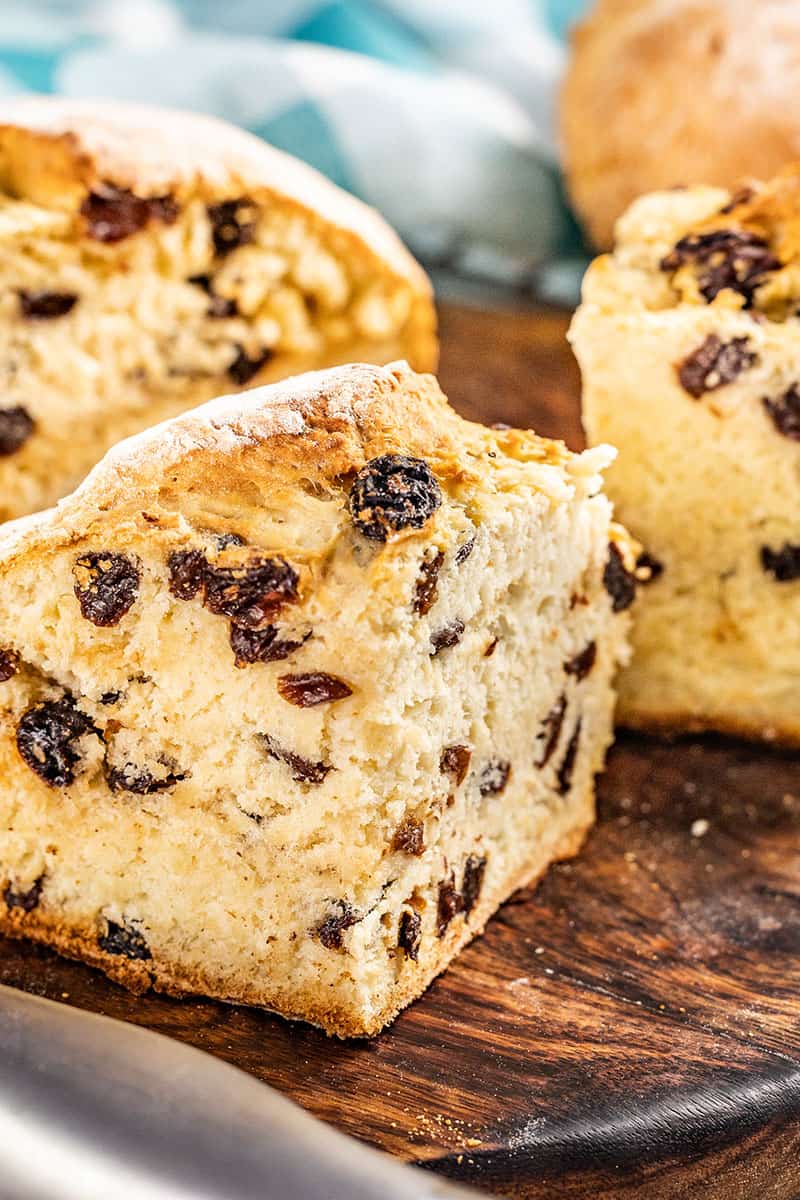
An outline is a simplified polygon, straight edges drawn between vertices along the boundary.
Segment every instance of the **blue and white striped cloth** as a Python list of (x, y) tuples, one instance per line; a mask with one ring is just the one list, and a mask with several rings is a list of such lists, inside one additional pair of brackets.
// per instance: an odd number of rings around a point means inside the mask
[(28, 90), (162, 103), (214, 113), (242, 125), (303, 158), (381, 210), (423, 260), (467, 274), (535, 285), (543, 293), (570, 298), (583, 260), (579, 234), (563, 200), (554, 133), (555, 92), (563, 66), (565, 29), (586, 4), (581, 0), (272, 0), (0, 0), (0, 94)]

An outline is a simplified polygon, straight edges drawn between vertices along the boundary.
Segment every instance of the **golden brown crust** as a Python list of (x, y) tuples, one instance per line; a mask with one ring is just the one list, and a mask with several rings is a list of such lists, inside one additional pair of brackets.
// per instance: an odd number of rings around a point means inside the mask
[(576, 208), (598, 248), (612, 245), (614, 222), (634, 198), (651, 190), (701, 183), (734, 188), (743, 177), (768, 178), (800, 153), (800, 123), (793, 100), (800, 77), (800, 6), (771, 0), (745, 6), (734, 0), (601, 0), (573, 34), (572, 57), (562, 92), (561, 135), (569, 189)]
[(374, 1014), (368, 1022), (352, 1008), (312, 991), (284, 995), (270, 991), (262, 977), (258, 987), (245, 985), (234, 993), (210, 976), (189, 976), (158, 958), (139, 962), (109, 954), (98, 947), (95, 930), (74, 930), (39, 911), (25, 913), (20, 909), (9, 909), (0, 903), (0, 935), (30, 940), (103, 971), (110, 979), (139, 996), (151, 989), (180, 999), (203, 994), (226, 1002), (265, 1008), (291, 1020), (302, 1020), (318, 1026), (330, 1035), (344, 1039), (373, 1036), (423, 993), (466, 944), (482, 934), (491, 916), (517, 889), (536, 886), (550, 864), (576, 856), (594, 822), (594, 793), (592, 784), (584, 795), (575, 801), (576, 817), (573, 825), (544, 861), (528, 864), (512, 881), (502, 880), (493, 888), (486, 888), (471, 915), (469, 925), (459, 917), (442, 940), (430, 943), (416, 964), (408, 964), (404, 985), (393, 991), (384, 1008)]
[(166, 489), (183, 495), (197, 483), (205, 490), (247, 497), (263, 475), (273, 491), (283, 485), (298, 487), (303, 480), (323, 485), (361, 468), (368, 460), (391, 451), (423, 456), (439, 479), (457, 484), (485, 475), (491, 453), (501, 469), (504, 457), (542, 464), (542, 488), (563, 486), (564, 474), (602, 469), (614, 455), (607, 447), (597, 447), (590, 455), (575, 456), (563, 445), (522, 430), (494, 431), (462, 419), (451, 409), (433, 376), (415, 374), (405, 362), (381, 367), (359, 364), (306, 374), (265, 387), (221, 398), (118, 444), (94, 469), (81, 486), (54, 509), (6, 524), (0, 533), (0, 564), (4, 566), (33, 546), (53, 546), (83, 535), (111, 509), (129, 511), (133, 519), (146, 521), (141, 512)]
[(304, 163), (228, 123), (200, 114), (106, 101), (98, 102), (35, 96), (0, 100), (0, 182), (22, 196), (47, 205), (71, 209), (78, 207), (88, 190), (105, 182), (146, 197), (170, 195), (176, 199), (198, 193), (217, 200), (263, 191), (350, 233), (395, 272), (428, 295), (430, 288), (425, 274), (383, 219), (375, 212)]

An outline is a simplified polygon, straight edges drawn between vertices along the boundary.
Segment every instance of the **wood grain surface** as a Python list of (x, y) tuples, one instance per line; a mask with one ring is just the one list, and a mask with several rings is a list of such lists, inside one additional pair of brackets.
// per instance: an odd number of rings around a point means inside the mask
[[(600, 785), (600, 820), (580, 858), (552, 869), (537, 891), (517, 894), (442, 978), (383, 1035), (371, 1042), (337, 1043), (308, 1027), (246, 1009), (148, 996), (137, 1001), (93, 971), (22, 943), (0, 942), (0, 982), (145, 1025), (192, 1043), (250, 1071), (346, 1132), (427, 1168), (501, 1195), (546, 1200), (799, 1200), (800, 1177), (800, 758), (711, 737), (666, 743), (622, 734)], [(468, 416), (532, 425), (578, 446), (577, 371), (564, 342), (566, 318), (558, 313), (486, 313), (447, 306), (442, 315), (442, 382), (456, 405)]]

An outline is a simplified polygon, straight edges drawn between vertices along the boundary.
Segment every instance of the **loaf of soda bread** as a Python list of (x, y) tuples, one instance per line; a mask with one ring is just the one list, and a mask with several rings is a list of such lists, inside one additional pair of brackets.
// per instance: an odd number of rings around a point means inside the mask
[(29, 97), (0, 102), (0, 521), (40, 509), (68, 493), (115, 441), (224, 392), (309, 369), (360, 359), (381, 364), (403, 355), (420, 371), (436, 364), (435, 318), (428, 280), (381, 218), (308, 167), (240, 130), (205, 116), (101, 102)]
[(800, 167), (793, 167), (766, 185), (753, 184), (734, 193), (708, 187), (657, 193), (636, 201), (617, 227), (617, 249), (591, 266), (570, 337), (583, 373), (584, 419), (590, 442), (611, 441), (620, 451), (607, 479), (619, 516), (646, 547), (651, 578), (636, 612), (633, 660), (620, 682), (620, 718), (627, 724), (649, 728), (719, 730), (800, 745), (797, 681), (800, 676), (800, 180)]
[(0, 535), (0, 928), (92, 963), (131, 989), (204, 994), (278, 1010), (343, 1036), (375, 1033), (428, 985), (516, 887), (536, 879), (554, 859), (575, 853), (593, 819), (593, 782), (612, 736), (613, 673), (623, 655), (634, 586), (634, 555), (600, 488), (608, 447), (577, 454), (531, 433), (469, 424), (451, 410), (433, 378), (394, 366), (351, 365), (217, 400), (117, 446), (57, 509), (8, 524)]

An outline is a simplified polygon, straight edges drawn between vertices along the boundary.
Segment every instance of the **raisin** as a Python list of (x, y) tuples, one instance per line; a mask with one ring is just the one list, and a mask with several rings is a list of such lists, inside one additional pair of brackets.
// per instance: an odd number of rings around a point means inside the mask
[(208, 317), (214, 319), (228, 319), (237, 317), (239, 313), (237, 302), (235, 299), (221, 296), (212, 292), (207, 312)]
[(438, 597), (437, 583), (439, 574), (444, 561), (444, 553), (438, 550), (433, 558), (423, 560), (416, 585), (413, 609), (418, 615), (426, 615), (430, 610)]
[(790, 582), (800, 578), (800, 544), (794, 544), (786, 542), (779, 550), (774, 550), (767, 546), (761, 548), (760, 556), (763, 569), (773, 575), (777, 582)]
[(138, 929), (107, 919), (106, 931), (98, 939), (98, 944), (100, 948), (110, 955), (123, 956), (129, 959), (146, 961), (152, 959), (152, 954), (144, 937)]
[[(204, 605), (215, 614), (230, 617), (236, 626), (244, 627), (235, 636), (234, 652), (245, 662), (258, 661), (258, 655), (271, 639), (266, 629), (262, 641), (247, 639), (245, 630), (259, 628), (285, 604), (297, 601), (298, 572), (282, 559), (255, 555), (245, 564), (230, 566), (212, 566), (200, 550), (175, 551), (169, 556), (170, 592), (180, 599), (191, 600), (202, 590)], [(221, 547), (241, 544), (237, 534), (223, 535)]]
[(611, 598), (613, 612), (617, 613), (628, 609), (634, 602), (636, 595), (636, 583), (635, 576), (626, 568), (622, 554), (618, 547), (615, 543), (610, 543), (608, 557), (603, 574), (603, 582), (605, 589)]
[(452, 647), (459, 643), (465, 630), (465, 625), (461, 620), (455, 619), (447, 625), (431, 633), (430, 641), (432, 648), (430, 657), (435, 657), (444, 649)]
[(369, 461), (357, 474), (349, 496), (349, 510), (354, 524), (365, 537), (385, 543), (392, 534), (407, 528), (420, 529), (440, 506), (443, 500), (440, 487), (427, 464), (423, 460), (398, 454), (386, 454)]
[(440, 882), (438, 891), (437, 914), (437, 937), (442, 938), (453, 919), (462, 909), (463, 903), (462, 898), (455, 886), (453, 874), (449, 878)]
[(421, 919), (418, 913), (412, 910), (404, 910), (401, 914), (398, 929), (397, 943), (399, 948), (404, 951), (406, 958), (414, 962), (418, 961), (419, 950), (421, 942)]
[(782, 395), (775, 399), (763, 398), (763, 406), (771, 418), (778, 432), (790, 440), (800, 441), (800, 392), (796, 384), (792, 384)]
[(44, 876), (39, 876), (27, 891), (17, 891), (8, 883), (3, 893), (3, 899), (8, 909), (17, 908), (28, 914), (38, 907), (44, 882)]
[(582, 681), (591, 671), (596, 661), (597, 651), (596, 643), (592, 640), (581, 652), (565, 663), (564, 669), (566, 673), (575, 677), (578, 682)]
[(169, 589), (171, 594), (183, 600), (191, 600), (197, 595), (204, 583), (206, 569), (208, 564), (204, 554), (198, 550), (172, 552), (169, 558), (168, 565), (170, 578)]
[(27, 442), (34, 432), (35, 424), (28, 412), (23, 406), (0, 408), (0, 456), (8, 456), (14, 454)]
[(274, 615), (283, 605), (297, 600), (298, 573), (283, 559), (254, 555), (246, 564), (228, 567), (206, 565), (203, 574), (204, 604), (213, 613), (230, 617), (236, 624), (250, 628), (257, 628)]
[(271, 662), (284, 660), (303, 645), (304, 640), (279, 639), (277, 626), (269, 625), (262, 629), (250, 629), (233, 623), (230, 630), (230, 643), (234, 653), (235, 665), (240, 668), (257, 662)]
[(479, 791), (482, 796), (495, 795), (502, 793), (506, 788), (511, 772), (511, 764), (506, 760), (494, 759), (489, 761), (482, 769), (479, 778)]
[(663, 564), (654, 556), (646, 551), (642, 551), (639, 555), (636, 561), (636, 574), (637, 582), (647, 584), (653, 582), (663, 574), (664, 568)]
[(300, 783), (322, 784), (332, 767), (320, 761), (313, 761), (283, 747), (273, 738), (269, 735), (258, 735), (259, 739), (270, 757), (286, 764), (291, 770), (293, 781)]
[(458, 550), (455, 555), (455, 560), (456, 564), (460, 565), (468, 559), (472, 553), (476, 543), (476, 536), (474, 533)]
[(470, 914), (480, 896), (487, 862), (486, 858), (475, 855), (470, 855), (465, 862), (462, 889), (462, 907), (466, 917)]
[(273, 352), (270, 348), (253, 358), (249, 357), (243, 347), (239, 346), (235, 357), (228, 367), (228, 376), (239, 386), (244, 386), (253, 379), (273, 356)]
[(470, 764), (472, 753), (471, 749), (466, 745), (460, 744), (453, 744), (444, 748), (441, 753), (440, 760), (440, 772), (452, 776), (456, 786), (460, 785), (466, 777)]
[(571, 785), (578, 750), (582, 724), (583, 720), (579, 719), (567, 746), (563, 760), (557, 773), (557, 789), (560, 795), (564, 795), (568, 792)]
[(78, 297), (75, 293), (52, 292), (43, 290), (35, 291), (22, 290), (18, 293), (21, 313), (25, 318), (34, 320), (58, 318), (69, 313), (77, 303)]
[(709, 334), (699, 347), (677, 366), (678, 376), (683, 389), (695, 399), (700, 399), (705, 393), (715, 390), (732, 382), (745, 370), (757, 362), (757, 355), (749, 348), (748, 337), (737, 337), (725, 343), (715, 334)]
[(0, 648), (0, 682), (6, 681), (14, 676), (19, 671), (19, 657), (15, 651), (11, 649), (4, 649)]
[(412, 816), (407, 816), (400, 824), (394, 833), (391, 845), (392, 850), (418, 857), (424, 853), (425, 848), (423, 823), (418, 819)]
[(73, 745), (87, 732), (97, 732), (88, 717), (77, 708), (71, 697), (66, 696), (57, 701), (46, 701), (35, 706), (25, 712), (19, 722), (16, 734), (16, 745), (23, 760), (44, 782), (55, 787), (67, 787), (74, 781), (74, 769), (80, 758)]
[(138, 596), (140, 573), (136, 564), (125, 555), (108, 552), (93, 552), (81, 556), (75, 561), (74, 573), (77, 580), (74, 589), (83, 617), (95, 625), (101, 627), (116, 625), (130, 609)]
[(207, 210), (212, 232), (212, 236), (215, 253), (218, 257), (224, 257), (238, 247), (252, 242), (255, 235), (258, 211), (253, 202), (246, 198), (240, 198), (209, 206)]
[(201, 274), (189, 278), (188, 282), (201, 288), (210, 297), (206, 315), (211, 318), (218, 319), (230, 318), (238, 315), (238, 306), (236, 300), (218, 295), (214, 290), (212, 281), (210, 276), (206, 274)]
[(100, 705), (109, 706), (116, 704), (120, 699), (122, 695), (122, 691), (109, 691), (102, 694), (99, 699)]
[(737, 207), (746, 203), (753, 198), (755, 194), (754, 189), (748, 186), (745, 186), (740, 188), (732, 194), (729, 200), (719, 211), (720, 215), (726, 215), (730, 213)]
[(339, 911), (330, 913), (315, 929), (315, 934), (326, 948), (338, 950), (342, 948), (344, 931), (356, 924), (362, 919), (349, 903), (343, 899), (335, 902)]
[(157, 777), (145, 768), (138, 767), (131, 762), (127, 762), (121, 767), (108, 767), (106, 774), (108, 786), (113, 793), (125, 791), (140, 795), (151, 795), (171, 788), (186, 778), (186, 773), (170, 773)]
[(168, 225), (173, 224), (178, 218), (180, 211), (178, 204), (171, 196), (166, 195), (159, 197), (149, 197), (146, 202), (150, 211), (150, 218), (161, 222)]
[(174, 200), (168, 196), (144, 198), (136, 195), (131, 191), (108, 184), (102, 184), (88, 194), (81, 207), (81, 215), (86, 219), (89, 237), (104, 243), (116, 243), (144, 229), (152, 219), (171, 225), (177, 218), (179, 210)]
[(754, 292), (768, 272), (780, 269), (781, 263), (771, 252), (765, 239), (751, 232), (731, 229), (722, 229), (703, 234), (690, 234), (681, 239), (660, 264), (663, 270), (672, 271), (687, 263), (694, 264), (704, 269), (698, 276), (698, 286), (706, 301), (710, 302), (724, 289), (731, 289), (745, 298), (745, 308), (752, 305)]
[(567, 705), (566, 696), (562, 694), (556, 703), (544, 718), (541, 732), (537, 735), (537, 739), (544, 742), (540, 756), (535, 765), (539, 768), (543, 768), (549, 761), (556, 748), (562, 727)]
[(323, 703), (341, 700), (352, 694), (352, 689), (343, 679), (321, 672), (306, 673), (280, 676), (277, 682), (278, 692), (285, 701), (300, 707), (311, 707)]

